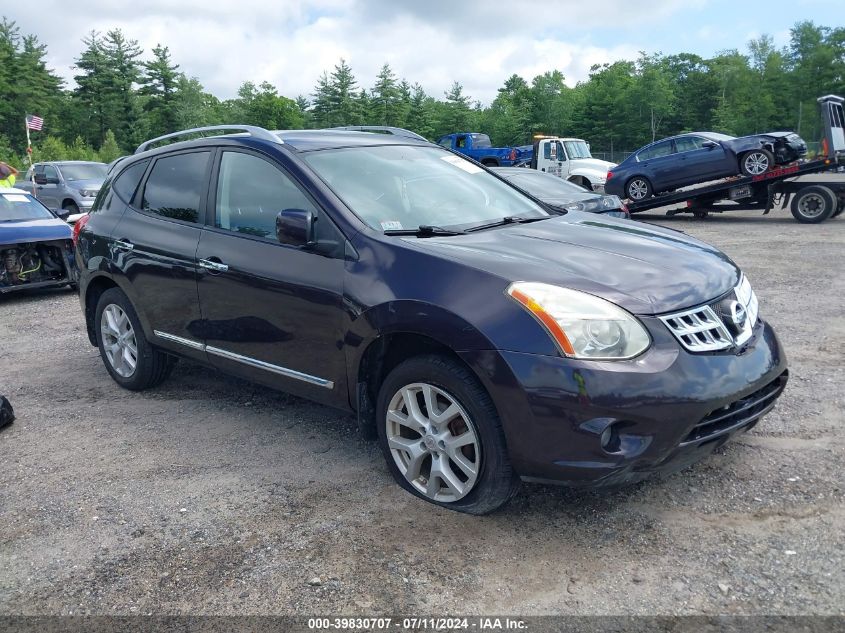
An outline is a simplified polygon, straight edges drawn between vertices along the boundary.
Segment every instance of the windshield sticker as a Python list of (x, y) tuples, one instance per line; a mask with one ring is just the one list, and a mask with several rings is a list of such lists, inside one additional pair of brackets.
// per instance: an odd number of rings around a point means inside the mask
[(401, 221), (383, 221), (379, 224), (381, 224), (382, 229), (386, 231), (389, 230), (401, 230), (403, 227)]
[(441, 159), (471, 174), (479, 173), (485, 170), (457, 156), (451, 155), (441, 157)]
[(3, 194), (3, 196), (7, 201), (14, 202), (23, 202), (25, 203), (29, 202), (27, 196), (18, 194)]

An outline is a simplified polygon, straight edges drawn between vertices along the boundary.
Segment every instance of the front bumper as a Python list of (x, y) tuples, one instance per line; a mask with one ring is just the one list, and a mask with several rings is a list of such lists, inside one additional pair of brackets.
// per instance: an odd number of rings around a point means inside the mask
[[(474, 365), (492, 395), (501, 416), (512, 464), (522, 479), (592, 487), (634, 483), (658, 472), (674, 472), (702, 458), (737, 433), (750, 429), (773, 405), (787, 383), (786, 357), (770, 325), (759, 319), (751, 339), (741, 351), (693, 355), (679, 348), (669, 332), (655, 319), (643, 319), (655, 340), (648, 352), (634, 360), (613, 362), (583, 361), (513, 352), (476, 352), (464, 356)], [(609, 425), (616, 439), (603, 449), (601, 435)]]

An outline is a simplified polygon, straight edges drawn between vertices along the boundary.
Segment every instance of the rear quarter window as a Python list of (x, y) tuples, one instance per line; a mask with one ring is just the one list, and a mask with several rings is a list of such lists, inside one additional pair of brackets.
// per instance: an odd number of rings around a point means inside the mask
[(145, 172), (150, 161), (146, 160), (134, 164), (126, 169), (113, 181), (111, 186), (114, 192), (120, 197), (123, 202), (130, 203)]

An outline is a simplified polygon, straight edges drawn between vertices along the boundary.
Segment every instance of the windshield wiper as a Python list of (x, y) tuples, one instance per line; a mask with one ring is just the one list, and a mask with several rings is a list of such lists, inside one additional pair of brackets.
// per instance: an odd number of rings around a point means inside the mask
[(496, 221), (471, 227), (465, 230), (467, 233), (510, 224), (516, 224), (529, 223), (548, 219), (554, 216), (548, 215), (550, 216), (534, 217), (529, 218), (518, 216), (506, 216)]
[(430, 225), (421, 225), (414, 229), (399, 229), (385, 230), (383, 234), (394, 236), (404, 236), (402, 235), (421, 237), (444, 236), (451, 236), (465, 234), (467, 231), (446, 229), (438, 226)]

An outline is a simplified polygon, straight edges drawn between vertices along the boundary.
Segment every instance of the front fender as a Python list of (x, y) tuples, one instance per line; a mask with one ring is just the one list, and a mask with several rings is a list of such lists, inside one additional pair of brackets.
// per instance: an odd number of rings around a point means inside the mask
[(606, 181), (607, 171), (601, 172), (595, 169), (583, 168), (576, 168), (570, 171), (568, 176), (570, 179), (577, 176), (587, 179), (592, 184)]
[(347, 376), (350, 387), (350, 405), (354, 404), (354, 394), (351, 389), (358, 383), (361, 364), (366, 352), (370, 347), (386, 337), (396, 334), (411, 334), (425, 337), (458, 353), (474, 350), (487, 350), (496, 348), (491, 341), (473, 325), (461, 317), (437, 305), (417, 300), (397, 300), (381, 304), (368, 309), (350, 322), (344, 341), (347, 355)]

